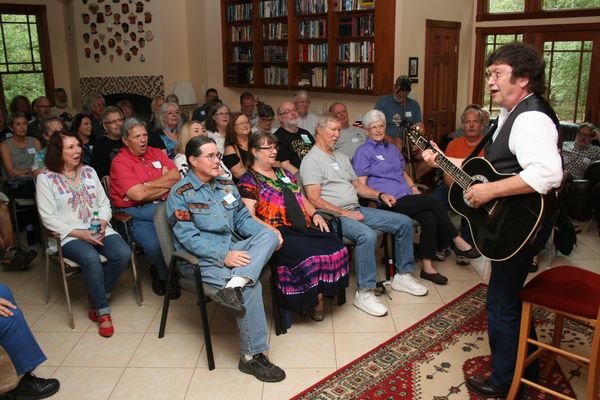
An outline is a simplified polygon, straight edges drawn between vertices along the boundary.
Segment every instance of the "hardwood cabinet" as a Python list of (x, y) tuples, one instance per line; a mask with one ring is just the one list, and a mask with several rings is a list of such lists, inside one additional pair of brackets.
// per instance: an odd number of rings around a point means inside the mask
[(340, 92), (357, 94), (378, 95), (389, 93), (393, 84), (394, 75), (395, 0), (364, 1), (360, 0), (221, 0), (224, 86), (242, 87), (292, 89), (304, 88), (309, 91)]

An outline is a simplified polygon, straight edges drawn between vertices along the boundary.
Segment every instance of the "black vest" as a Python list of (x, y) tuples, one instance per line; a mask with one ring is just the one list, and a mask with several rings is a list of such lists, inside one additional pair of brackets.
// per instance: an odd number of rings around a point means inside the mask
[[(543, 113), (549, 117), (554, 123), (558, 132), (560, 132), (560, 127), (558, 119), (554, 111), (545, 98), (535, 94), (523, 100), (517, 105), (506, 119), (494, 141), (488, 142), (485, 148), (485, 159), (489, 161), (499, 173), (518, 173), (523, 169), (519, 164), (515, 155), (510, 152), (508, 143), (513, 124), (517, 116), (524, 112), (531, 111), (538, 111)], [(490, 132), (487, 135), (493, 135), (495, 130)], [(530, 144), (534, 146), (535, 142)]]

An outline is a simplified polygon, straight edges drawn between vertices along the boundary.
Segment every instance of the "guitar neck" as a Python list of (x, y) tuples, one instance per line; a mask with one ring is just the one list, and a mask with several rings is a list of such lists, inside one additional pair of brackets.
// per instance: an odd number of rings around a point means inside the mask
[(444, 155), (430, 145), (428, 140), (416, 132), (414, 132), (414, 129), (407, 130), (409, 139), (418, 147), (422, 150), (430, 149), (436, 153), (437, 155), (436, 161), (441, 169), (453, 179), (455, 183), (465, 190), (472, 184), (473, 180), (470, 176), (457, 166)]

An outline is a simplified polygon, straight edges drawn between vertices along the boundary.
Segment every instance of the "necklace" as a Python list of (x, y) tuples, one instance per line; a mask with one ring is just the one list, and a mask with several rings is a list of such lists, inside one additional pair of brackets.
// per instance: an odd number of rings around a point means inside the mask
[(76, 168), (73, 173), (73, 176), (69, 176), (67, 173), (63, 173), (63, 174), (67, 179), (68, 180), (74, 182), (76, 181), (78, 175), (77, 170)]

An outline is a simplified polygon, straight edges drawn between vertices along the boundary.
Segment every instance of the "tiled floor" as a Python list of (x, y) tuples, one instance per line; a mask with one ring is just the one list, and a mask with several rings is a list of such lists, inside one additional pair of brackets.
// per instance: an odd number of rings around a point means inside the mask
[[(112, 338), (104, 339), (97, 334), (97, 326), (87, 319), (84, 283), (79, 275), (70, 279), (75, 318), (75, 330), (68, 327), (65, 302), (58, 273), (54, 270), (51, 280), (51, 298), (49, 304), (44, 303), (42, 263), (39, 256), (30, 272), (0, 271), (0, 281), (11, 287), (48, 359), (36, 372), (39, 376), (59, 378), (62, 390), (52, 399), (102, 400), (131, 399), (285, 399), (299, 392), (439, 308), (478, 283), (486, 280), (486, 262), (477, 260), (467, 267), (456, 266), (452, 255), (447, 262), (435, 264), (450, 279), (447, 286), (436, 286), (427, 282), (429, 294), (423, 298), (392, 292), (392, 299), (385, 299), (391, 312), (382, 318), (370, 317), (352, 306), (355, 283), (347, 290), (347, 305), (327, 305), (325, 321), (318, 323), (298, 317), (287, 335), (276, 336), (271, 326), (269, 358), (286, 370), (287, 377), (282, 383), (264, 384), (237, 370), (238, 352), (238, 337), (234, 320), (221, 310), (210, 306), (210, 317), (217, 370), (208, 372), (199, 316), (193, 296), (187, 293), (172, 303), (165, 338), (157, 339), (162, 298), (155, 296), (150, 289), (147, 270), (143, 275), (144, 304), (139, 308), (135, 302), (131, 276), (124, 276), (110, 301), (116, 332)], [(569, 257), (555, 256), (551, 265), (577, 265), (600, 273), (600, 240), (595, 224), (590, 233), (578, 235), (579, 245)], [(547, 258), (544, 251), (540, 266), (547, 267)]]

